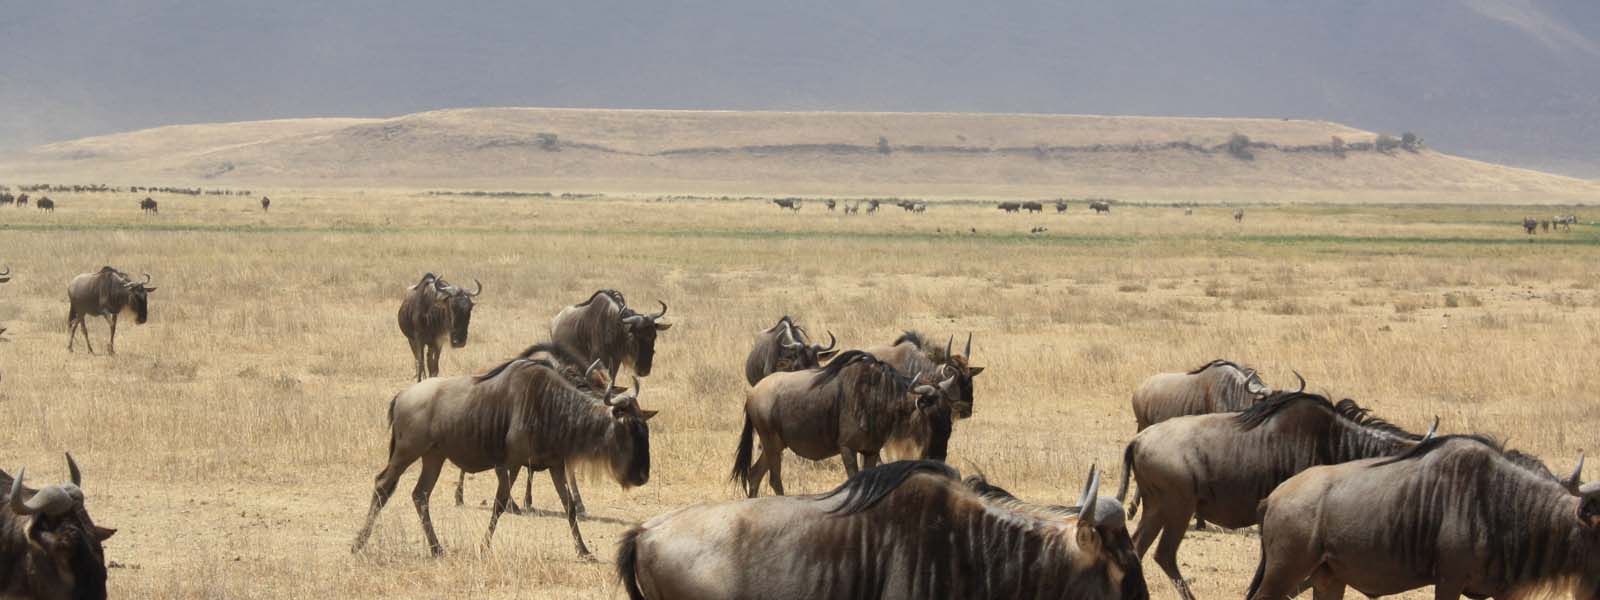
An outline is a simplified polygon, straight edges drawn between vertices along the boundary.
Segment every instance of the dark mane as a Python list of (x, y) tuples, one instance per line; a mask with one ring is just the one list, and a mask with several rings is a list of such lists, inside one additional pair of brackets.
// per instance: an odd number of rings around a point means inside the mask
[(1371, 465), (1373, 467), (1384, 466), (1408, 460), (1419, 459), (1442, 447), (1448, 442), (1454, 440), (1465, 440), (1475, 442), (1488, 447), (1499, 453), (1504, 453), (1503, 445), (1498, 441), (1488, 436), (1474, 434), (1455, 434), (1451, 435), (1437, 436), (1425, 442), (1416, 445), (1405, 452)]
[(1230, 366), (1243, 372), (1248, 373), (1253, 372), (1253, 369), (1248, 368), (1228, 360), (1222, 359), (1215, 359), (1188, 372), (1185, 374), (1192, 375), (1200, 373), (1210, 368), (1218, 366)]
[(596, 291), (585, 301), (574, 306), (583, 307), (590, 305), (594, 300), (602, 295), (608, 296), (612, 301), (620, 307), (626, 307), (626, 303), (622, 294), (616, 290), (610, 289), (601, 289)]
[(830, 499), (842, 493), (846, 497), (840, 506), (829, 512), (833, 515), (844, 516), (856, 514), (870, 509), (913, 475), (920, 473), (930, 473), (951, 480), (957, 480), (960, 474), (952, 467), (938, 461), (916, 460), (912, 461), (900, 461), (862, 471), (837, 488), (819, 497), (819, 499)]
[(1369, 410), (1361, 407), (1354, 401), (1350, 399), (1343, 399), (1338, 402), (1334, 409), (1335, 413), (1351, 421), (1364, 428), (1379, 431), (1414, 440), (1421, 440), (1423, 436), (1417, 435), (1407, 431), (1383, 419), (1371, 414)]
[(966, 477), (962, 482), (982, 499), (992, 500), (1019, 501), (1014, 495), (1004, 488), (991, 484), (987, 480), (985, 475), (981, 471)]
[(895, 339), (891, 346), (895, 346), (908, 342), (920, 349), (925, 349), (926, 345), (924, 336), (919, 332), (912, 330), (905, 330), (902, 335)]
[(554, 356), (556, 361), (562, 364), (586, 368), (574, 352), (566, 346), (555, 342), (541, 342), (530, 346), (514, 357), (502, 363), (482, 374), (474, 376), (474, 382), (478, 383), (495, 377), (512, 364), (540, 352), (546, 353)]
[(876, 357), (864, 351), (858, 350), (850, 350), (838, 355), (824, 367), (816, 370), (811, 383), (811, 388), (815, 388), (826, 384), (836, 379), (845, 368), (858, 359), (864, 358), (877, 363)]
[(1235, 416), (1236, 422), (1242, 426), (1244, 430), (1250, 430), (1259, 426), (1289, 406), (1301, 402), (1308, 402), (1332, 412), (1338, 411), (1326, 397), (1306, 392), (1280, 391), (1273, 393)]

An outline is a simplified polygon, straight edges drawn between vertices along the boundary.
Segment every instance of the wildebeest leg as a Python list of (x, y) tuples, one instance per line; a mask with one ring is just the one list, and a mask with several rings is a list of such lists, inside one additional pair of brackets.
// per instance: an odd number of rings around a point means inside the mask
[(73, 352), (78, 328), (82, 320), (74, 313), (69, 313), (69, 343), (68, 348), (69, 352)]
[(858, 474), (859, 470), (856, 453), (854, 450), (847, 448), (840, 448), (840, 456), (847, 474), (847, 478), (851, 478)]
[(1160, 540), (1156, 548), (1154, 559), (1171, 580), (1184, 600), (1196, 600), (1179, 570), (1177, 551), (1186, 532), (1186, 527), (1193, 512), (1179, 512), (1176, 516), (1169, 517), (1163, 520), (1161, 529), (1163, 530)]
[(424, 354), (423, 345), (417, 340), (408, 338), (408, 342), (410, 346), (412, 355), (414, 359), (416, 381), (421, 382), (424, 378)]
[(498, 482), (495, 498), (493, 504), (489, 526), (485, 536), (484, 547), (489, 548), (499, 518), (505, 510), (510, 499), (511, 477), (509, 470), (503, 467), (496, 467), (494, 471)]
[(436, 377), (439, 373), (439, 368), (438, 363), (441, 351), (441, 347), (436, 344), (426, 344), (427, 352), (428, 377)]
[(577, 515), (588, 515), (583, 503), (577, 482), (577, 474), (576, 470), (568, 471), (569, 483), (569, 488), (571, 493), (573, 504), (573, 509)]
[(864, 469), (872, 469), (879, 465), (880, 458), (878, 452), (868, 452), (864, 451), (861, 453), (863, 460)]
[[(1434, 600), (1459, 600), (1464, 588), (1463, 584), (1459, 582), (1442, 581), (1435, 585), (1434, 596)], [(1319, 598), (1315, 600), (1323, 600)]]
[(566, 464), (558, 462), (549, 467), (550, 474), (561, 502), (565, 508), (565, 510), (578, 555), (585, 559), (593, 560), (593, 556), (587, 548), (582, 539), (578, 525), (572, 500), (567, 487), (567, 481)]
[(369, 538), (377, 517), (379, 513), (389, 500), (397, 485), (400, 477), (415, 459), (407, 459), (398, 462), (391, 456), (390, 462), (376, 477), (374, 492), (365, 524), (359, 532), (352, 546), (352, 553), (357, 552), (363, 548)]
[[(1343, 600), (1347, 585), (1324, 568), (1320, 568), (1312, 578), (1313, 590), (1313, 600)], [(1456, 600), (1454, 596), (1445, 600)]]
[(464, 482), (466, 473), (463, 469), (459, 473), (458, 483), (455, 489), (455, 506), (464, 506)]
[[(770, 458), (763, 458), (770, 472), (769, 479), (769, 484), (775, 495), (784, 497), (785, 493), (782, 478), (782, 463), (783, 459), (781, 451), (773, 454)], [(759, 478), (755, 481), (759, 484)]]
[(108, 348), (108, 355), (115, 355), (115, 340), (118, 318), (118, 314), (115, 313), (107, 317), (110, 329), (110, 332)]
[(1136, 552), (1141, 560), (1146, 556), (1149, 549), (1161, 533), (1163, 526), (1163, 522), (1158, 514), (1158, 510), (1148, 506), (1133, 534), (1133, 541)]
[(763, 477), (767, 476), (769, 469), (768, 465), (769, 461), (768, 455), (763, 447), (762, 455), (758, 456), (750, 469), (746, 483), (747, 489), (747, 498), (754, 498), (758, 496)]
[[(509, 490), (514, 490), (519, 473), (523, 468), (514, 468), (509, 470), (509, 475), (510, 483), (508, 487)], [(514, 501), (510, 499), (508, 494), (508, 505), (506, 511), (514, 515), (522, 515), (523, 511)], [(531, 484), (532, 474), (530, 470), (528, 479)]]
[[(525, 492), (524, 505), (527, 511), (533, 512), (532, 493), (533, 482), (535, 477), (535, 472), (532, 466), (525, 467), (527, 474), (527, 478), (525, 484)], [(513, 502), (513, 509), (517, 508)]]
[(437, 539), (431, 520), (429, 505), (429, 499), (445, 460), (443, 457), (425, 457), (419, 477), (412, 493), (412, 498), (422, 524), (429, 547), (431, 553), (435, 556), (441, 555), (443, 550)]
[(1197, 514), (1195, 518), (1194, 525), (1194, 529), (1198, 531), (1206, 530), (1206, 523), (1202, 517)]

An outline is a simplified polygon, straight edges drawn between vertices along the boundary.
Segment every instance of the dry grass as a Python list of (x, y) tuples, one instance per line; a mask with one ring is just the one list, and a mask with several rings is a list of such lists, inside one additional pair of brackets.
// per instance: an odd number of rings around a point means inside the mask
[[(610, 547), (628, 524), (680, 505), (738, 497), (726, 478), (739, 424), (744, 353), (753, 334), (787, 312), (853, 346), (885, 342), (907, 327), (935, 335), (975, 332), (975, 362), (984, 366), (974, 418), (957, 426), (951, 461), (960, 467), (980, 466), (998, 483), (1040, 502), (1070, 502), (1091, 462), (1113, 467), (1133, 429), (1126, 399), (1144, 376), (1225, 357), (1258, 365), (1271, 383), (1286, 383), (1297, 368), (1315, 390), (1357, 399), (1385, 417), (1417, 430), (1438, 414), (1444, 431), (1494, 433), (1564, 469), (1593, 439), (1595, 383), (1583, 375), (1600, 357), (1592, 266), (1600, 250), (1589, 226), (1527, 240), (1515, 209), (1260, 208), (1240, 227), (1223, 210), (1120, 209), (1111, 215), (1008, 216), (986, 207), (935, 206), (923, 217), (899, 213), (847, 218), (810, 207), (796, 215), (753, 204), (438, 199), (397, 192), (279, 191), (269, 216), (247, 199), (163, 197), (160, 217), (140, 217), (132, 197), (57, 195), (58, 213), (0, 208), (4, 257), (17, 278), (0, 289), (0, 323), (9, 328), (0, 347), (0, 453), (6, 469), (27, 463), (32, 482), (65, 479), (62, 450), (79, 457), (96, 520), (122, 530), (108, 545), (115, 596), (149, 598), (276, 597), (618, 597), (610, 572)], [(449, 507), (449, 486), (440, 485), (435, 516), (448, 557), (427, 558), (415, 515), (402, 492), (386, 511), (366, 554), (348, 553), (385, 453), (384, 406), (412, 372), (393, 317), (405, 286), (426, 270), (485, 283), (468, 348), (443, 356), (447, 374), (472, 372), (544, 337), (550, 315), (601, 286), (620, 288), (637, 305), (666, 299), (677, 327), (662, 335), (655, 374), (644, 383), (643, 404), (663, 412), (653, 423), (654, 479), (631, 493), (597, 480), (584, 489), (593, 518), (582, 525), (600, 564), (577, 562), (563, 520), (547, 514), (503, 519), (493, 551), (480, 550), (493, 478), (470, 478), (467, 508)], [(103, 264), (152, 273), (159, 286), (149, 325), (122, 327), (117, 357), (65, 352), (65, 281)], [(1256, 538), (1232, 533), (1192, 533), (1181, 558), (1202, 597), (1238, 596), (1245, 589), (1257, 557)], [(838, 462), (811, 464), (790, 456), (786, 473), (797, 492), (825, 491), (843, 478)], [(1175, 597), (1153, 562), (1146, 571), (1156, 598)], [(549, 511), (556, 501), (541, 477), (535, 503)], [(1048, 223), (1050, 234), (1029, 237), (1029, 226)]]

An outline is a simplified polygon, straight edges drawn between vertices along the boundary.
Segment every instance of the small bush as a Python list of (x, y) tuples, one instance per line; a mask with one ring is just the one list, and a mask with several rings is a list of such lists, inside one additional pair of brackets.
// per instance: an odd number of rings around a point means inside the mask
[(1253, 160), (1253, 155), (1249, 149), (1251, 142), (1250, 138), (1243, 134), (1235, 132), (1231, 135), (1225, 146), (1227, 152), (1236, 158), (1243, 160)]

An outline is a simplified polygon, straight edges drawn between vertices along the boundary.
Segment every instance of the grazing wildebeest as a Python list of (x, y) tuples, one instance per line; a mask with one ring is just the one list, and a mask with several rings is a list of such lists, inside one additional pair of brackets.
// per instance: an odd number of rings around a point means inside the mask
[(830, 344), (826, 347), (813, 343), (806, 331), (789, 316), (785, 315), (773, 326), (761, 332), (747, 358), (745, 372), (749, 384), (753, 386), (770, 373), (805, 370), (817, 368), (837, 352), (835, 336), (829, 331)]
[(136, 325), (147, 323), (149, 313), (148, 294), (158, 289), (149, 285), (151, 277), (146, 273), (142, 282), (134, 281), (126, 274), (107, 265), (97, 272), (79, 274), (70, 281), (68, 290), (69, 300), (69, 353), (73, 348), (77, 329), (81, 328), (90, 353), (94, 353), (87, 329), (86, 318), (90, 316), (102, 316), (108, 321), (110, 329), (108, 353), (115, 354), (115, 337), (119, 316), (125, 311), (133, 311)]
[(1434, 599), (1567, 597), (1592, 600), (1600, 594), (1600, 486), (1591, 484), (1576, 494), (1513, 463), (1492, 440), (1468, 436), (1447, 436), (1431, 440), (1393, 458), (1365, 460), (1309, 469), (1284, 482), (1260, 505), (1262, 557), (1246, 598), (1261, 600), (1287, 599), (1309, 582), (1319, 600), (1341, 598), (1347, 586), (1374, 598), (1432, 585)]
[(1067, 201), (1063, 199), (1064, 200), (1055, 200), (1055, 208), (1058, 213), (1063, 213), (1067, 211), (1068, 207)]
[[(762, 478), (770, 473), (769, 485), (778, 496), (784, 494), (781, 472), (784, 448), (810, 460), (822, 460), (839, 455), (850, 477), (859, 471), (855, 454), (861, 453), (868, 468), (878, 465), (878, 452), (893, 438), (913, 438), (912, 444), (924, 450), (921, 458), (944, 460), (951, 427), (951, 401), (943, 394), (950, 386), (918, 385), (919, 374), (908, 379), (889, 364), (857, 349), (837, 355), (825, 368), (771, 374), (746, 393), (745, 419), (730, 479), (743, 483), (750, 497), (757, 496)], [(761, 443), (761, 457), (752, 461), (752, 443), (758, 435)]]
[(1227, 528), (1243, 528), (1257, 523), (1257, 505), (1281, 482), (1312, 466), (1399, 454), (1426, 439), (1369, 414), (1350, 399), (1334, 404), (1319, 395), (1292, 391), (1277, 392), (1241, 413), (1219, 413), (1178, 417), (1151, 426), (1138, 434), (1125, 450), (1118, 499), (1125, 498), (1131, 472), (1147, 505), (1134, 534), (1135, 545), (1141, 559), (1160, 535), (1155, 558), (1185, 600), (1194, 599), (1178, 567), (1177, 552), (1190, 520), (1196, 516)]
[(879, 209), (880, 205), (880, 201), (876, 199), (868, 200), (868, 206), (867, 213), (870, 214), (876, 213)]
[(1237, 210), (1233, 213), (1233, 217), (1236, 222), (1242, 222), (1244, 215), (1244, 211), (1241, 209), (1235, 209)]
[(779, 199), (774, 199), (773, 203), (777, 205), (780, 209), (788, 209), (794, 211), (798, 211), (801, 207), (802, 201), (798, 198), (781, 198)]
[(15, 197), (9, 193), (0, 193), (0, 206), (9, 205), (15, 201)]
[(915, 331), (906, 331), (890, 345), (867, 348), (867, 352), (888, 363), (901, 373), (940, 374), (941, 378), (954, 375), (959, 392), (954, 405), (957, 418), (967, 418), (971, 416), (974, 405), (974, 386), (973, 379), (984, 371), (984, 367), (971, 367), (972, 337), (970, 332), (961, 355), (953, 353), (953, 335), (949, 338), (944, 349), (929, 345), (921, 334)]
[(19, 195), (16, 200), (16, 206), (20, 208), (28, 205), (30, 199), (29, 195), (24, 193)]
[(1535, 234), (1538, 226), (1538, 221), (1531, 218), (1525, 218), (1522, 223), (1526, 233), (1530, 235)]
[[(1172, 418), (1190, 415), (1242, 411), (1271, 394), (1272, 390), (1263, 383), (1255, 369), (1242, 366), (1227, 360), (1218, 359), (1185, 373), (1160, 373), (1147, 378), (1133, 394), (1131, 403), (1136, 422), (1136, 433), (1141, 432), (1152, 425)], [(1128, 503), (1130, 519), (1136, 515), (1140, 499), (1140, 494), (1136, 491)]]
[(1109, 213), (1111, 209), (1110, 203), (1105, 201), (1096, 200), (1089, 203), (1089, 207), (1097, 213)]
[(1148, 600), (1148, 591), (1115, 500), (1097, 498), (1099, 475), (1094, 473), (1079, 500), (1082, 509), (1028, 505), (1010, 496), (979, 479), (962, 482), (954, 468), (932, 461), (903, 461), (864, 471), (829, 493), (817, 496), (773, 497), (692, 506), (657, 516), (623, 534), (618, 551), (617, 572), (631, 600), (728, 600), (749, 598), (820, 599), (844, 598)]
[(37, 209), (52, 212), (54, 211), (56, 206), (53, 200), (48, 197), (41, 197), (35, 204)]
[(148, 197), (142, 200), (141, 200), (139, 204), (142, 211), (147, 214), (158, 214), (158, 202)]
[(847, 215), (858, 214), (860, 206), (860, 201), (853, 203), (846, 203), (844, 207), (844, 213)]
[(928, 205), (925, 201), (918, 201), (913, 204), (911, 209), (913, 213), (926, 213)]
[(1542, 230), (1547, 233), (1550, 231), (1550, 226), (1551, 224), (1549, 220), (1541, 220), (1540, 225)]
[(1022, 203), (1022, 209), (1032, 213), (1040, 213), (1043, 211), (1043, 207), (1042, 203), (1035, 201), (1030, 201)]
[(622, 294), (613, 290), (599, 290), (583, 303), (563, 308), (551, 322), (552, 341), (572, 349), (583, 361), (601, 360), (605, 371), (612, 372), (626, 364), (637, 376), (645, 377), (651, 373), (657, 333), (669, 329), (672, 324), (659, 321), (667, 312), (667, 305), (659, 300), (661, 311), (652, 315), (638, 313), (627, 306)]
[(1003, 202), (998, 204), (997, 209), (1010, 213), (1015, 213), (1019, 212), (1021, 208), (1021, 204), (1016, 202)]
[(417, 381), (439, 375), (438, 361), (447, 336), (451, 348), (462, 348), (467, 344), (471, 316), (476, 297), (481, 294), (482, 285), (475, 280), (476, 290), (471, 292), (450, 284), (432, 273), (426, 273), (418, 283), (408, 288), (410, 292), (402, 301), (397, 318), (400, 330), (408, 340), (414, 363)]
[(8, 491), (4, 503), (0, 505), (0, 597), (30, 599), (103, 599), (107, 597), (106, 587), (107, 571), (103, 543), (117, 531), (96, 525), (85, 508), (80, 469), (67, 453), (70, 482), (34, 489), (24, 486), (26, 468), (19, 469), (15, 478), (0, 470), (0, 489)]
[(836, 207), (836, 201), (832, 199), (826, 199), (824, 203), (828, 211), (834, 211)]
[(420, 458), (424, 464), (412, 494), (431, 553), (437, 556), (443, 551), (434, 533), (429, 512), (429, 498), (446, 459), (470, 473), (493, 469), (499, 482), (484, 543), (490, 544), (497, 521), (509, 502), (514, 471), (529, 465), (546, 466), (563, 505), (578, 555), (591, 556), (581, 537), (567, 485), (568, 465), (597, 464), (625, 489), (646, 484), (650, 475), (649, 419), (656, 413), (639, 408), (637, 377), (632, 394), (614, 396), (609, 388), (602, 395), (578, 389), (549, 362), (516, 358), (479, 377), (432, 378), (413, 385), (393, 398), (389, 408), (391, 435), (387, 465), (378, 475), (367, 520), (355, 539), (351, 552), (358, 552), (367, 542), (378, 514), (389, 499), (405, 470)]
[(271, 202), (267, 196), (263, 196), (261, 200), (261, 207), (264, 212), (268, 212)]
[(1571, 225), (1577, 223), (1577, 217), (1574, 215), (1560, 215), (1553, 217), (1552, 222), (1553, 226), (1560, 226), (1565, 231), (1570, 231)]

